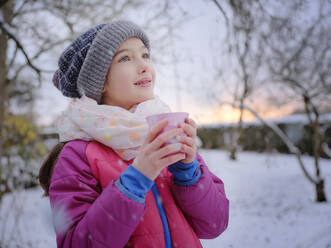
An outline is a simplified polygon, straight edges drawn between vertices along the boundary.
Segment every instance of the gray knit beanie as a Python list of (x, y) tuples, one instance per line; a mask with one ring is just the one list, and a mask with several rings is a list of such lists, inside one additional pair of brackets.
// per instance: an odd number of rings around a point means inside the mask
[(129, 21), (120, 20), (107, 24), (101, 24), (89, 30), (80, 36), (67, 47), (60, 57), (58, 64), (59, 68), (55, 73), (53, 77), (53, 84), (61, 91), (64, 96), (73, 97), (81, 97), (83, 94), (95, 100), (100, 104), (102, 97), (102, 93), (106, 77), (110, 64), (115, 53), (122, 42), (131, 37), (136, 37), (140, 38), (149, 51), (150, 49), (149, 40), (147, 36), (139, 26)]

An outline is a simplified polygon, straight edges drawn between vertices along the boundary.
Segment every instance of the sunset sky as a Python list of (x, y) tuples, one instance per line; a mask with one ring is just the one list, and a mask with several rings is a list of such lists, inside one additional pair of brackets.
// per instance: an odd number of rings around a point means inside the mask
[[(224, 35), (223, 24), (223, 18), (212, 1), (193, 1), (182, 6), (193, 18), (187, 21), (181, 28), (179, 33), (181, 37), (173, 41), (174, 51), (183, 59), (176, 64), (176, 74), (173, 65), (168, 65), (161, 69), (156, 64), (156, 82), (155, 93), (171, 107), (172, 111), (182, 111), (189, 112), (191, 117), (199, 124), (222, 122), (230, 122), (237, 121), (239, 117), (239, 111), (228, 106), (218, 106), (214, 101), (210, 101), (205, 87), (210, 87), (212, 79), (213, 57), (217, 52), (213, 46), (212, 40), (221, 40)], [(45, 125), (50, 125), (59, 113), (65, 109), (68, 102), (52, 84), (51, 81), (52, 76), (50, 73), (45, 80), (39, 93), (40, 97), (36, 104), (39, 117), (39, 123)], [(291, 110), (274, 108), (262, 114), (265, 117), (279, 117), (289, 114)], [(244, 120), (251, 120), (255, 118), (250, 113), (245, 113)], [(136, 18), (134, 13), (128, 13), (126, 18), (134, 21)], [(57, 58), (53, 57), (52, 65), (57, 62)], [(180, 92), (177, 89), (179, 84), (181, 88)], [(153, 54), (153, 43), (152, 48)]]

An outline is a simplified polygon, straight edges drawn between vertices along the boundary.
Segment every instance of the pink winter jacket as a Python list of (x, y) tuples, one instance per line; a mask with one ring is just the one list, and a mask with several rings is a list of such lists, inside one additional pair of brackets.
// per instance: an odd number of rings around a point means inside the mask
[[(71, 247), (75, 248), (96, 247), (124, 247), (135, 230), (146, 210), (146, 203), (139, 203), (129, 198), (118, 189), (113, 181), (103, 190), (99, 182), (93, 174), (86, 155), (86, 148), (89, 142), (77, 140), (67, 143), (61, 152), (52, 174), (49, 192), (58, 247)], [(180, 186), (172, 182), (171, 190), (176, 202), (193, 228), (198, 238), (215, 238), (227, 228), (229, 212), (229, 202), (226, 198), (222, 181), (210, 172), (198, 154), (198, 160), (202, 171), (202, 175), (197, 183), (189, 186)], [(132, 213), (135, 213), (136, 218), (132, 218)], [(154, 247), (151, 242), (150, 247)]]

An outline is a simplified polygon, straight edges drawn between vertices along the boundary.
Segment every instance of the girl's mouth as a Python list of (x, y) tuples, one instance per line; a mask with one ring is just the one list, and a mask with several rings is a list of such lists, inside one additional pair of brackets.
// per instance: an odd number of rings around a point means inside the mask
[(140, 80), (135, 83), (136, 86), (142, 87), (146, 88), (151, 86), (152, 84), (152, 80), (149, 78), (144, 78)]

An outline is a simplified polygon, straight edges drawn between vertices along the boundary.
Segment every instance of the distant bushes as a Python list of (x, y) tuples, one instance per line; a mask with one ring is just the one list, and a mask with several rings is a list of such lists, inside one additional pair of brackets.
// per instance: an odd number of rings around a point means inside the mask
[[(251, 123), (244, 123), (244, 129), (242, 134), (239, 138), (239, 145), (241, 149), (245, 151), (268, 152), (276, 151), (282, 153), (290, 153), (287, 147), (283, 142), (270, 128), (258, 123), (253, 122)], [(302, 115), (298, 116), (293, 116), (294, 120), (290, 118), (284, 120), (274, 122), (302, 152), (304, 154), (312, 155), (313, 151), (312, 136), (312, 131), (305, 120)], [(201, 148), (210, 149), (229, 149), (232, 136), (236, 127), (236, 123), (232, 124), (204, 125), (198, 126), (198, 135), (201, 141)], [(329, 147), (331, 148), (331, 114), (330, 114), (323, 119), (320, 127), (322, 135), (322, 139), (325, 140)], [(45, 128), (40, 134), (43, 139), (48, 150), (55, 144), (57, 144), (58, 136), (53, 128)], [(322, 157), (326, 157), (326, 154), (321, 153)]]
[(40, 159), (48, 152), (41, 137), (38, 133), (38, 129), (36, 125), (29, 116), (20, 114), (15, 115), (11, 114), (6, 114), (2, 128), (0, 128), (1, 141), (0, 164), (0, 202), (3, 195), (5, 194), (19, 189), (33, 187), (38, 185), (37, 175), (40, 165)]
[[(287, 147), (283, 142), (271, 129), (265, 126), (254, 123), (250, 124), (245, 123), (243, 129), (242, 135), (239, 138), (239, 145), (242, 150), (247, 151), (268, 152), (275, 151), (282, 153), (290, 153)], [(198, 128), (198, 135), (202, 142), (202, 148), (211, 149), (229, 149), (232, 137), (235, 133), (236, 125), (225, 124), (226, 125), (206, 125)], [(278, 123), (277, 125), (300, 150), (304, 154), (313, 155), (312, 130), (307, 124), (297, 123)], [(331, 122), (326, 122), (322, 124), (321, 123), (322, 137), (331, 148)], [(326, 154), (321, 153), (321, 157), (326, 157)]]

